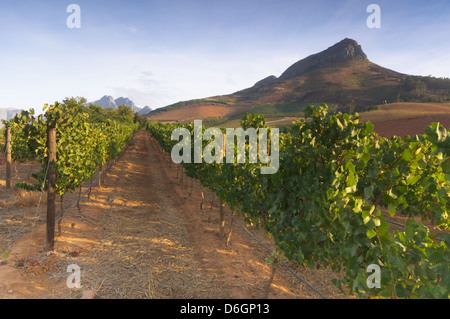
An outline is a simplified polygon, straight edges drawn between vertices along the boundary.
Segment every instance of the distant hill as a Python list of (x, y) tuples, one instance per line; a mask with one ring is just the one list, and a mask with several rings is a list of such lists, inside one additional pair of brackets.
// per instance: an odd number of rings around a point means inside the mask
[(8, 120), (14, 117), (14, 116), (22, 111), (21, 109), (9, 108), (0, 108), (0, 128), (4, 127), (3, 126), (3, 122), (2, 124), (1, 120)]
[(137, 112), (140, 113), (138, 114), (145, 115), (152, 111), (152, 108), (148, 106), (145, 106)]
[(118, 97), (120, 98), (114, 99), (112, 96), (106, 95), (100, 99), (96, 101), (88, 103), (89, 104), (95, 104), (103, 107), (104, 108), (116, 108), (121, 105), (126, 105), (131, 107), (131, 108), (134, 112), (138, 112), (140, 114), (144, 114), (149, 113), (152, 109), (148, 106), (143, 107), (145, 108), (140, 108), (137, 106), (135, 104), (131, 99), (123, 97)]
[[(400, 73), (380, 66), (370, 61), (359, 44), (354, 40), (346, 38), (323, 51), (309, 56), (295, 63), (285, 70), (279, 77), (271, 75), (259, 81), (252, 87), (227, 95), (211, 97), (178, 103), (152, 111), (149, 115), (149, 119), (175, 121), (186, 121), (194, 119), (192, 115), (198, 115), (199, 111), (208, 107), (208, 113), (204, 114), (203, 118), (221, 117), (236, 118), (246, 111), (259, 112), (272, 115), (298, 114), (309, 104), (327, 103), (338, 109), (347, 110), (352, 109), (360, 112), (385, 103), (402, 102), (450, 102), (450, 79), (416, 76)], [(218, 110), (214, 117), (214, 109)]]

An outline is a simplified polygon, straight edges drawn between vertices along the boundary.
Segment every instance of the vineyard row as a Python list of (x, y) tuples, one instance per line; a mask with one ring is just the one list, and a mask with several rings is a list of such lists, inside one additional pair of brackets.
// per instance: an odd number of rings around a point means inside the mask
[[(385, 139), (376, 134), (371, 123), (360, 123), (357, 114), (328, 113), (328, 107), (323, 105), (317, 108), (312, 106), (305, 110), (305, 120), (300, 119), (279, 135), (279, 171), (271, 175), (260, 174), (260, 170), (264, 163), (182, 163), (186, 174), (214, 192), (220, 200), (245, 218), (248, 223), (261, 227), (274, 239), (276, 250), (273, 260), (290, 259), (312, 268), (329, 268), (343, 276), (333, 284), (346, 291), (356, 293), (362, 297), (403, 298), (448, 298), (450, 283), (450, 255), (448, 248), (450, 241), (448, 212), (450, 200), (450, 133), (436, 122), (426, 128), (426, 134), (410, 137)], [(169, 155), (178, 141), (171, 136), (176, 128), (183, 127), (190, 132), (194, 142), (194, 124), (176, 125), (151, 122), (146, 127)], [(241, 128), (267, 129), (262, 115), (245, 114), (241, 121)], [(381, 270), (379, 288), (368, 287), (367, 282), (369, 265), (378, 265)], [(386, 214), (392, 217), (399, 215), (407, 218), (404, 231), (390, 229)], [(214, 140), (212, 135), (210, 141), (203, 139), (203, 147)]]
[[(44, 107), (45, 114), (34, 117), (34, 110), (23, 111), (9, 121), (5, 121), (6, 131), (8, 136), (6, 145), (7, 165), (10, 159), (19, 162), (33, 160), (41, 163), (41, 170), (31, 175), (35, 178), (35, 184), (23, 183), (16, 183), (15, 186), (33, 191), (42, 191), (47, 190), (47, 225), (46, 250), (53, 250), (54, 246), (55, 216), (55, 194), (63, 195), (78, 188), (86, 181), (92, 178), (97, 171), (101, 171), (104, 166), (118, 157), (139, 128), (139, 123), (121, 122), (109, 119), (105, 121), (92, 121), (89, 116), (88, 109), (81, 103), (70, 103), (74, 100), (67, 100), (66, 102)], [(7, 175), (7, 187), (9, 182)]]

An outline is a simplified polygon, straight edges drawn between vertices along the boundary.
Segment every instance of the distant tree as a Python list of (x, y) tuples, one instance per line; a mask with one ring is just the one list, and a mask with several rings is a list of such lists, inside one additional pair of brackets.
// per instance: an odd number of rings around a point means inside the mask
[(141, 129), (142, 128), (145, 126), (145, 125), (147, 121), (146, 118), (145, 118), (140, 114), (136, 112), (134, 115), (133, 122), (135, 123), (139, 123)]
[(93, 122), (102, 122), (106, 120), (107, 118), (107, 113), (103, 107), (95, 104), (90, 104), (87, 108), (88, 112), (90, 115), (90, 120)]
[(134, 120), (134, 113), (130, 106), (123, 104), (119, 106), (116, 111), (118, 120), (122, 122), (132, 123)]
[(86, 98), (82, 97), (74, 97), (68, 98), (66, 97), (62, 102), (62, 104), (69, 108), (76, 107), (85, 107), (85, 106), (87, 102)]
[(91, 104), (87, 105), (87, 100), (83, 97), (73, 97), (69, 98), (65, 98), (61, 104), (68, 109), (78, 108), (80, 112), (84, 112), (89, 114), (89, 120), (92, 122), (103, 122), (109, 119), (120, 122), (132, 123), (135, 122), (135, 115), (132, 109), (128, 106), (124, 104), (119, 106), (118, 108), (104, 108), (101, 106), (95, 104)]
[(109, 119), (117, 121), (119, 120), (117, 112), (117, 110), (111, 107), (108, 107), (104, 109), (105, 114), (107, 119)]
[(403, 81), (402, 85), (405, 90), (411, 93), (418, 94), (424, 94), (426, 91), (427, 86), (425, 82), (424, 82), (418, 78), (413, 76), (407, 76)]

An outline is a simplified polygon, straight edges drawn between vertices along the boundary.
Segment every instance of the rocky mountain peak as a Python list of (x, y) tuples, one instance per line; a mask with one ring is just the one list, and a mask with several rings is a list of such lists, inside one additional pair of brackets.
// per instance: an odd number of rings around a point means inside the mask
[(130, 99), (125, 97), (120, 97), (116, 99), (115, 100), (112, 96), (106, 95), (100, 99), (96, 101), (88, 103), (89, 104), (95, 104), (103, 107), (104, 108), (116, 108), (121, 105), (123, 104), (129, 106), (135, 112), (139, 111), (141, 109), (140, 108), (136, 106), (134, 102)]
[(363, 51), (360, 45), (353, 39), (345, 38), (345, 39), (337, 43), (331, 47), (326, 50), (322, 52), (322, 54), (336, 60), (345, 60), (352, 59), (358, 57), (362, 58), (363, 60), (367, 60), (367, 56)]
[(152, 111), (152, 108), (148, 106), (144, 106), (143, 108), (138, 111), (139, 114), (144, 115)]
[(116, 108), (117, 107), (115, 101), (113, 97), (108, 95), (106, 95), (101, 98), (101, 99), (94, 102), (94, 104), (100, 105), (101, 106), (105, 108), (109, 107), (114, 108)]
[(337, 43), (325, 50), (316, 54), (311, 55), (297, 62), (287, 69), (279, 78), (279, 80), (285, 80), (300, 76), (307, 71), (319, 66), (332, 63), (343, 62), (356, 59), (363, 60), (367, 60), (367, 56), (363, 51), (360, 45), (353, 39), (345, 38), (345, 39)]

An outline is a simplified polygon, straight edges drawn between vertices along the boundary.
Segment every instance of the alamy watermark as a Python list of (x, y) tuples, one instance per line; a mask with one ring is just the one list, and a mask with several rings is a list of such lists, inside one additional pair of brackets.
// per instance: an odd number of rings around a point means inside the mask
[[(67, 18), (66, 22), (66, 26), (70, 29), (77, 29), (81, 28), (81, 7), (77, 4), (71, 4), (66, 7), (66, 12), (71, 14)], [(366, 20), (366, 24), (368, 28), (372, 29), (376, 28), (377, 29), (381, 28), (381, 7), (377, 4), (371, 4), (366, 7), (366, 12), (370, 14)]]
[[(244, 131), (243, 128), (226, 128), (226, 139), (224, 144), (224, 137), (221, 130), (217, 128), (209, 128), (202, 132), (202, 120), (194, 120), (193, 163), (223, 163), (225, 158), (226, 163), (246, 163), (246, 136), (249, 141), (248, 163), (257, 163), (268, 164), (268, 166), (262, 166), (260, 170), (262, 174), (273, 174), (277, 172), (279, 167), (279, 128), (270, 128), (270, 155), (269, 153), (268, 128), (258, 128), (258, 134), (255, 128), (249, 128)], [(174, 163), (192, 163), (192, 147), (191, 134), (189, 130), (185, 128), (176, 128), (171, 135), (171, 140), (178, 140), (182, 138), (173, 148), (171, 152), (171, 156)], [(203, 150), (203, 141), (210, 141)], [(237, 140), (236, 149), (235, 153), (235, 140)]]
[(368, 17), (366, 21), (366, 23), (367, 27), (373, 29), (373, 28), (377, 28), (377, 29), (381, 28), (381, 9), (379, 5), (377, 4), (371, 4), (367, 7), (366, 11), (367, 13), (371, 13)]
[[(381, 7), (377, 4), (371, 4), (367, 6), (366, 11), (367, 13), (371, 13), (366, 20), (366, 24), (368, 28), (372, 29), (376, 28), (377, 29), (381, 28)], [(71, 13), (67, 18), (66, 22), (66, 26), (71, 29), (77, 28), (81, 28), (81, 7), (77, 4), (71, 4), (67, 6), (66, 11), (67, 13)]]
[(71, 13), (67, 18), (66, 22), (66, 26), (70, 29), (79, 28), (77, 29), (81, 28), (81, 9), (79, 5), (75, 4), (71, 4), (67, 7), (66, 11), (67, 13)]
[(377, 288), (381, 288), (381, 270), (379, 265), (375, 264), (370, 264), (365, 271), (372, 274), (367, 277), (366, 283), (369, 289)]
[(67, 267), (67, 272), (70, 273), (66, 281), (66, 284), (69, 289), (74, 289), (72, 288), (80, 289), (81, 287), (81, 268), (78, 264), (72, 264)]

